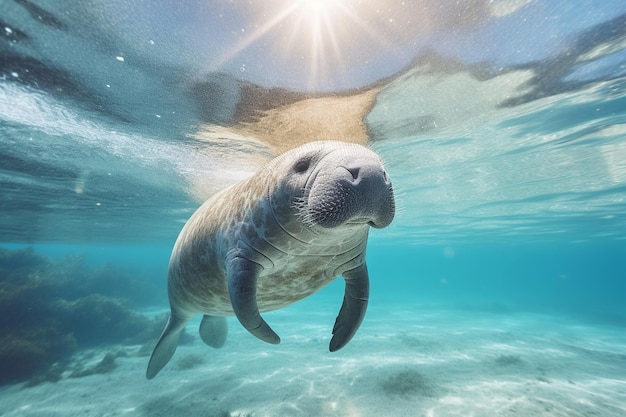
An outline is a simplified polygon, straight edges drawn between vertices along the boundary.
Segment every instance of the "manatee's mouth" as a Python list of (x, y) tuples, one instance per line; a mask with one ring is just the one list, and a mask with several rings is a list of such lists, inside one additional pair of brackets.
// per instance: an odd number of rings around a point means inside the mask
[(368, 221), (367, 224), (372, 227), (376, 229), (381, 229), (386, 227), (390, 224), (393, 217), (392, 218), (391, 216), (389, 221), (382, 222), (372, 221)]
[(362, 225), (366, 224), (373, 227), (378, 228), (376, 222), (369, 217), (357, 217), (359, 218), (354, 218), (349, 220), (346, 224), (353, 225)]
[[(352, 225), (367, 225), (374, 228), (379, 229), (387, 227), (391, 222), (395, 214), (395, 202), (392, 198), (391, 201), (387, 201), (381, 204), (380, 214), (377, 214), (352, 218), (345, 224)], [(390, 189), (389, 191), (390, 195), (394, 192)]]

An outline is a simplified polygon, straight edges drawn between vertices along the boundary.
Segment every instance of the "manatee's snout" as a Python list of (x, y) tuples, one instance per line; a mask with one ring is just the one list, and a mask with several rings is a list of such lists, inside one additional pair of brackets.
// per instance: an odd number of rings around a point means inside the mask
[(349, 222), (364, 222), (376, 228), (383, 228), (389, 225), (393, 220), (395, 213), (395, 202), (392, 184), (390, 179), (382, 164), (374, 163), (365, 164), (361, 163), (342, 167), (348, 172), (350, 177), (345, 176), (355, 193), (356, 201), (355, 213)]
[(333, 169), (323, 175), (318, 175), (309, 192), (308, 206), (309, 214), (315, 223), (326, 228), (334, 227), (344, 224), (368, 224), (376, 228), (382, 228), (388, 226), (394, 218), (395, 212), (395, 202), (392, 183), (383, 166), (377, 158), (372, 160), (368, 159), (364, 160), (357, 160), (336, 165)]

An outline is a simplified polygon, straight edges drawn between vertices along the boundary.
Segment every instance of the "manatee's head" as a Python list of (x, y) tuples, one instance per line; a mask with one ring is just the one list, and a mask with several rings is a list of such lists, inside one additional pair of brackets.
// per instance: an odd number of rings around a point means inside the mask
[(283, 179), (283, 191), (288, 191), (290, 203), (299, 221), (310, 227), (327, 229), (345, 225), (369, 225), (379, 229), (388, 226), (394, 218), (395, 210), (395, 201), (391, 182), (378, 155), (367, 148), (360, 145), (329, 141), (310, 143), (289, 151), (281, 157), (281, 168)]

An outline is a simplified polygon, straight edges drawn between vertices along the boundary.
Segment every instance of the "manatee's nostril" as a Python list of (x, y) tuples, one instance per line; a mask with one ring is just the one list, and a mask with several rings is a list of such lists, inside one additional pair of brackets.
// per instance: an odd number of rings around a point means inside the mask
[(359, 176), (360, 169), (359, 167), (355, 167), (353, 168), (346, 168), (350, 173), (352, 176), (353, 180), (357, 180)]
[(388, 184), (390, 181), (390, 179), (386, 171), (383, 170), (383, 179), (386, 184)]

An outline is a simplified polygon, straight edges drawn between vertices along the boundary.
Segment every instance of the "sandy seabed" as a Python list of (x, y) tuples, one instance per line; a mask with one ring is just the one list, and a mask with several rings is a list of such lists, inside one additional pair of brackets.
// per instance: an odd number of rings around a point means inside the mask
[[(336, 310), (309, 303), (265, 315), (268, 322), (283, 338), (279, 346), (266, 345), (246, 333), (235, 320), (231, 318), (229, 339), (223, 349), (214, 350), (204, 345), (197, 336), (195, 321), (187, 330), (193, 337), (193, 343), (180, 346), (171, 362), (155, 379), (148, 381), (144, 375), (148, 358), (139, 354), (140, 346), (118, 347), (124, 354), (116, 360), (118, 367), (108, 373), (76, 378), (63, 377), (60, 381), (29, 387), (19, 384), (0, 388), (0, 416), (182, 416), (186, 417), (301, 416), (598, 416), (626, 416), (626, 334), (624, 328), (598, 325), (561, 316), (525, 313), (497, 314), (483, 312), (384, 305), (371, 308), (363, 325), (351, 343), (341, 351), (331, 354), (327, 349)], [(90, 351), (77, 355), (76, 361), (97, 362), (107, 351)]]

